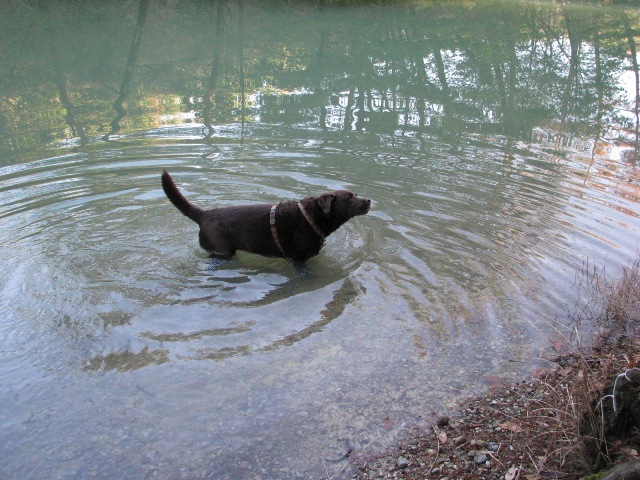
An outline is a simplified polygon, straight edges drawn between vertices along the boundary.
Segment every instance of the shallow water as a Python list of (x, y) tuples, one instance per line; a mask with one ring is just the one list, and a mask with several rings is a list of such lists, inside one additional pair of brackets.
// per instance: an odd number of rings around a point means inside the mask
[[(219, 11), (186, 3), (181, 11), (151, 3), (146, 14), (134, 4), (114, 4), (91, 11), (61, 3), (47, 11), (24, 6), (2, 16), (19, 33), (29, 25), (29, 42), (10, 45), (0, 81), (3, 91), (0, 166), (0, 360), (0, 473), (3, 478), (320, 478), (349, 473), (345, 452), (386, 448), (409, 427), (425, 427), (435, 412), (446, 412), (458, 399), (501, 380), (516, 380), (536, 367), (556, 334), (550, 324), (565, 320), (575, 303), (576, 279), (585, 264), (602, 265), (615, 274), (638, 250), (638, 170), (633, 161), (637, 130), (633, 106), (635, 74), (619, 24), (639, 25), (637, 9), (494, 3), (478, 6), (373, 7), (349, 10), (230, 2), (217, 23)], [(203, 207), (294, 199), (336, 188), (348, 188), (374, 200), (370, 214), (355, 218), (329, 237), (322, 252), (303, 266), (241, 252), (228, 262), (211, 259), (197, 244), (197, 228), (168, 202), (159, 184), (162, 170), (166, 168), (189, 199)], [(114, 130), (112, 102), (127, 89), (127, 114)], [(144, 26), (138, 53), (131, 59), (132, 32), (141, 19)], [(210, 73), (218, 51), (224, 67), (216, 81)], [(136, 71), (125, 89), (127, 63)], [(414, 70), (416, 58), (425, 60), (423, 74)], [(201, 100), (210, 91), (216, 108)], [(214, 33), (223, 27), (224, 44)]]

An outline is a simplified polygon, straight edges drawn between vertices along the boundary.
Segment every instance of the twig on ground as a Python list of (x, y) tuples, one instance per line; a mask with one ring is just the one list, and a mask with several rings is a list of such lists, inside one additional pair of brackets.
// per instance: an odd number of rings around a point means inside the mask
[(430, 424), (432, 428), (434, 434), (436, 438), (437, 446), (436, 454), (433, 462), (427, 473), (427, 475), (431, 474), (431, 473), (437, 462), (439, 456), (440, 448), (440, 443), (438, 435), (438, 430), (436, 426), (432, 424)]

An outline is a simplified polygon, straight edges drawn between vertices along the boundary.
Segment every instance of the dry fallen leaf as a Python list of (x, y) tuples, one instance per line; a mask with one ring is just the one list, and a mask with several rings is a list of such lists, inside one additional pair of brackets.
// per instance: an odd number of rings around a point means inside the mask
[(517, 424), (513, 422), (504, 422), (506, 423), (499, 424), (500, 428), (510, 431), (514, 433), (521, 433), (525, 431)]
[(442, 431), (440, 431), (437, 436), (440, 443), (445, 444), (446, 444), (447, 440), (447, 436), (446, 432)]
[(393, 425), (392, 421), (389, 416), (384, 419), (385, 421), (385, 429), (390, 431)]
[(515, 466), (511, 466), (508, 470), (504, 477), (505, 480), (513, 480), (517, 477), (519, 470), (519, 468)]

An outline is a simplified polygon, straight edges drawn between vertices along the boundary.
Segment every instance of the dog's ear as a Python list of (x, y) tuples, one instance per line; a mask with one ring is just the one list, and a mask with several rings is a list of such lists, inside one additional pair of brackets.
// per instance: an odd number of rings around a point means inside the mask
[(330, 193), (325, 193), (320, 196), (318, 200), (318, 204), (320, 207), (324, 215), (329, 215), (331, 210), (331, 206), (336, 197)]

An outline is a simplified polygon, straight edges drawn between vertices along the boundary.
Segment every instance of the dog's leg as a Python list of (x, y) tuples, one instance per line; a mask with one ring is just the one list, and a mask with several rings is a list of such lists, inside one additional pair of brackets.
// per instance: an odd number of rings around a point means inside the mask
[(215, 258), (221, 260), (230, 260), (236, 252), (230, 254), (228, 253), (219, 253), (216, 251), (210, 251), (209, 254), (210, 258)]
[(208, 235), (201, 230), (199, 234), (200, 245), (206, 250), (210, 252), (211, 256), (221, 259), (228, 259), (232, 258), (236, 251), (235, 247), (223, 236), (217, 235)]
[(211, 254), (209, 255), (210, 263), (210, 267), (214, 269), (216, 269), (222, 267), (228, 263), (229, 263), (230, 259), (231, 258), (222, 258), (218, 256), (215, 254)]
[(307, 263), (302, 261), (295, 261), (294, 260), (293, 265), (296, 271), (301, 278), (304, 278), (311, 277), (312, 273), (312, 271), (309, 267)]

